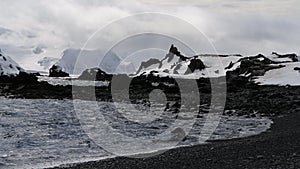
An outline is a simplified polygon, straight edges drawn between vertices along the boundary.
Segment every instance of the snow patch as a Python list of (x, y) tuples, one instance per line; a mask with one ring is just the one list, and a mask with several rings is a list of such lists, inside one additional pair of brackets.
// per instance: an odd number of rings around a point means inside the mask
[[(225, 57), (221, 57), (217, 55), (199, 55), (197, 59), (199, 59), (203, 62), (206, 67), (205, 69), (201, 70), (202, 71), (197, 70), (192, 73), (188, 74), (184, 74), (188, 69), (188, 67), (190, 63), (191, 58), (185, 61), (180, 60), (178, 56), (174, 56), (173, 60), (167, 61), (167, 59), (162, 61), (162, 66), (160, 67), (159, 68), (160, 64), (154, 64), (148, 67), (141, 70), (137, 75), (145, 74), (145, 75), (149, 74), (153, 71), (157, 71), (159, 73), (153, 73), (162, 77), (170, 76), (176, 78), (191, 79), (200, 78), (200, 77), (204, 78), (219, 77), (226, 76), (226, 72), (234, 70), (239, 67), (240, 63), (236, 63), (241, 57), (242, 56), (233, 55), (229, 55)], [(237, 64), (234, 64), (229, 70), (224, 68), (228, 67), (231, 62)]]
[(286, 86), (284, 85), (299, 86), (300, 84), (300, 72), (296, 70), (293, 70), (297, 67), (300, 67), (300, 62), (293, 62), (289, 63), (284, 63), (285, 67), (284, 67), (277, 69), (273, 69), (266, 72), (264, 76), (260, 76), (253, 80), (261, 85), (277, 85)]

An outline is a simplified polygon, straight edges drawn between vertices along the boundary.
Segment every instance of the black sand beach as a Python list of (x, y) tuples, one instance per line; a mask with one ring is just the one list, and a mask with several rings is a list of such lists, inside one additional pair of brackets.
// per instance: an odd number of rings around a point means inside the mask
[(300, 114), (296, 113), (292, 113), (272, 118), (274, 122), (270, 130), (262, 134), (246, 138), (211, 142), (205, 145), (201, 145), (185, 148), (181, 148), (170, 150), (160, 155), (147, 158), (136, 158), (120, 157), (99, 161), (88, 162), (74, 165), (67, 167), (56, 167), (56, 169), (60, 168), (71, 169), (92, 169), (96, 168), (101, 169), (122, 169), (126, 168), (131, 169), (139, 168), (143, 169), (164, 168), (186, 168), (190, 169), (193, 168), (197, 169), (202, 168), (300, 168)]

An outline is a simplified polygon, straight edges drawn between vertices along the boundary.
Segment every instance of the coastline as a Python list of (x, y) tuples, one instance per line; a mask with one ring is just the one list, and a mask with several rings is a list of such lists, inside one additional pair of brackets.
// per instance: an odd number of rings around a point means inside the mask
[(173, 149), (159, 155), (147, 158), (137, 158), (119, 157), (101, 160), (68, 165), (64, 165), (59, 167), (54, 167), (54, 169), (90, 169), (99, 168), (103, 169), (110, 168), (131, 168), (129, 169), (140, 168), (146, 169), (155, 168), (235, 168), (300, 168), (300, 114), (297, 112), (274, 117), (272, 119), (274, 123), (269, 130), (259, 135), (243, 138), (228, 140), (224, 140), (212, 141), (208, 144), (200, 145), (189, 147), (181, 147)]

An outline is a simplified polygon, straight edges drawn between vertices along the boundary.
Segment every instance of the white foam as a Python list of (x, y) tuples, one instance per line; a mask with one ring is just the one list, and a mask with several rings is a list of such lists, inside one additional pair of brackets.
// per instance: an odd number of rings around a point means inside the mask
[(38, 81), (45, 81), (52, 85), (60, 85), (65, 86), (69, 85), (82, 86), (108, 86), (110, 82), (106, 81), (95, 81), (81, 80), (77, 80), (73, 79), (74, 75), (72, 78), (67, 77), (52, 77), (42, 76), (38, 76)]
[[(113, 103), (105, 102), (98, 102), (97, 106), (89, 105), (93, 103), (82, 101), (80, 108), (86, 113), (87, 122), (79, 125), (73, 107), (73, 100), (36, 100), (14, 99), (7, 99), (0, 97), (0, 112), (1, 116), (0, 123), (0, 142), (2, 158), (0, 158), (0, 162), (13, 168), (28, 166), (53, 166), (109, 158), (113, 158), (112, 154), (98, 147), (93, 142), (85, 143), (89, 139), (82, 129), (82, 125), (90, 125), (90, 121), (97, 117), (89, 115), (99, 111), (107, 116), (111, 121), (111, 126), (114, 130), (121, 129), (119, 132), (126, 132), (134, 137), (133, 131), (139, 131), (140, 134), (145, 135), (149, 144), (153, 144), (151, 139), (155, 136), (146, 135), (149, 132), (157, 132), (166, 130), (161, 126), (169, 127), (168, 120), (174, 117), (171, 112), (161, 116), (159, 121), (148, 124), (145, 129), (134, 123), (128, 123), (126, 119), (119, 118), (115, 111)], [(250, 136), (263, 132), (270, 128), (272, 121), (265, 117), (257, 117), (251, 118), (231, 116), (221, 116), (221, 120), (219, 126), (211, 137), (210, 140), (221, 139), (227, 139)], [(186, 140), (177, 146), (170, 146), (172, 142), (172, 137), (162, 137), (161, 142), (165, 150), (181, 146), (188, 146), (200, 144), (198, 140), (203, 127), (206, 118), (199, 118), (194, 125), (195, 126), (190, 132)], [(131, 154), (124, 149), (125, 155), (143, 154), (156, 152), (162, 150), (161, 148), (155, 149), (146, 145), (144, 150)], [(122, 103), (124, 113), (130, 113), (131, 109), (126, 109), (126, 103)], [(126, 148), (134, 149), (136, 143), (128, 141), (126, 144), (132, 144)], [(115, 138), (109, 138), (107, 143), (112, 145), (113, 141), (122, 141)], [(155, 106), (149, 113), (162, 114), (156, 110)], [(185, 124), (187, 118), (180, 118), (180, 123)], [(186, 112), (181, 117), (189, 117), (190, 112)], [(126, 147), (117, 147), (121, 150)], [(91, 131), (96, 130), (95, 129), (91, 128)]]

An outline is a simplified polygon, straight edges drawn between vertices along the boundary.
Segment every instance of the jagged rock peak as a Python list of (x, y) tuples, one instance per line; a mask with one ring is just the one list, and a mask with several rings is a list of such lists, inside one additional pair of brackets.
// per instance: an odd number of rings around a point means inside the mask
[(82, 73), (78, 78), (78, 79), (82, 80), (99, 81), (111, 81), (113, 75), (111, 74), (109, 74), (99, 68), (95, 67), (96, 68), (91, 68), (86, 70), (83, 72)]
[(178, 48), (173, 45), (175, 44), (172, 44), (169, 50), (169, 53), (171, 53), (179, 57), (184, 61), (188, 59), (189, 58), (181, 54), (181, 52), (177, 49)]
[(182, 55), (181, 54), (180, 51), (178, 51), (177, 47), (174, 46), (174, 44), (172, 44), (169, 50), (169, 52), (174, 54), (178, 56)]

